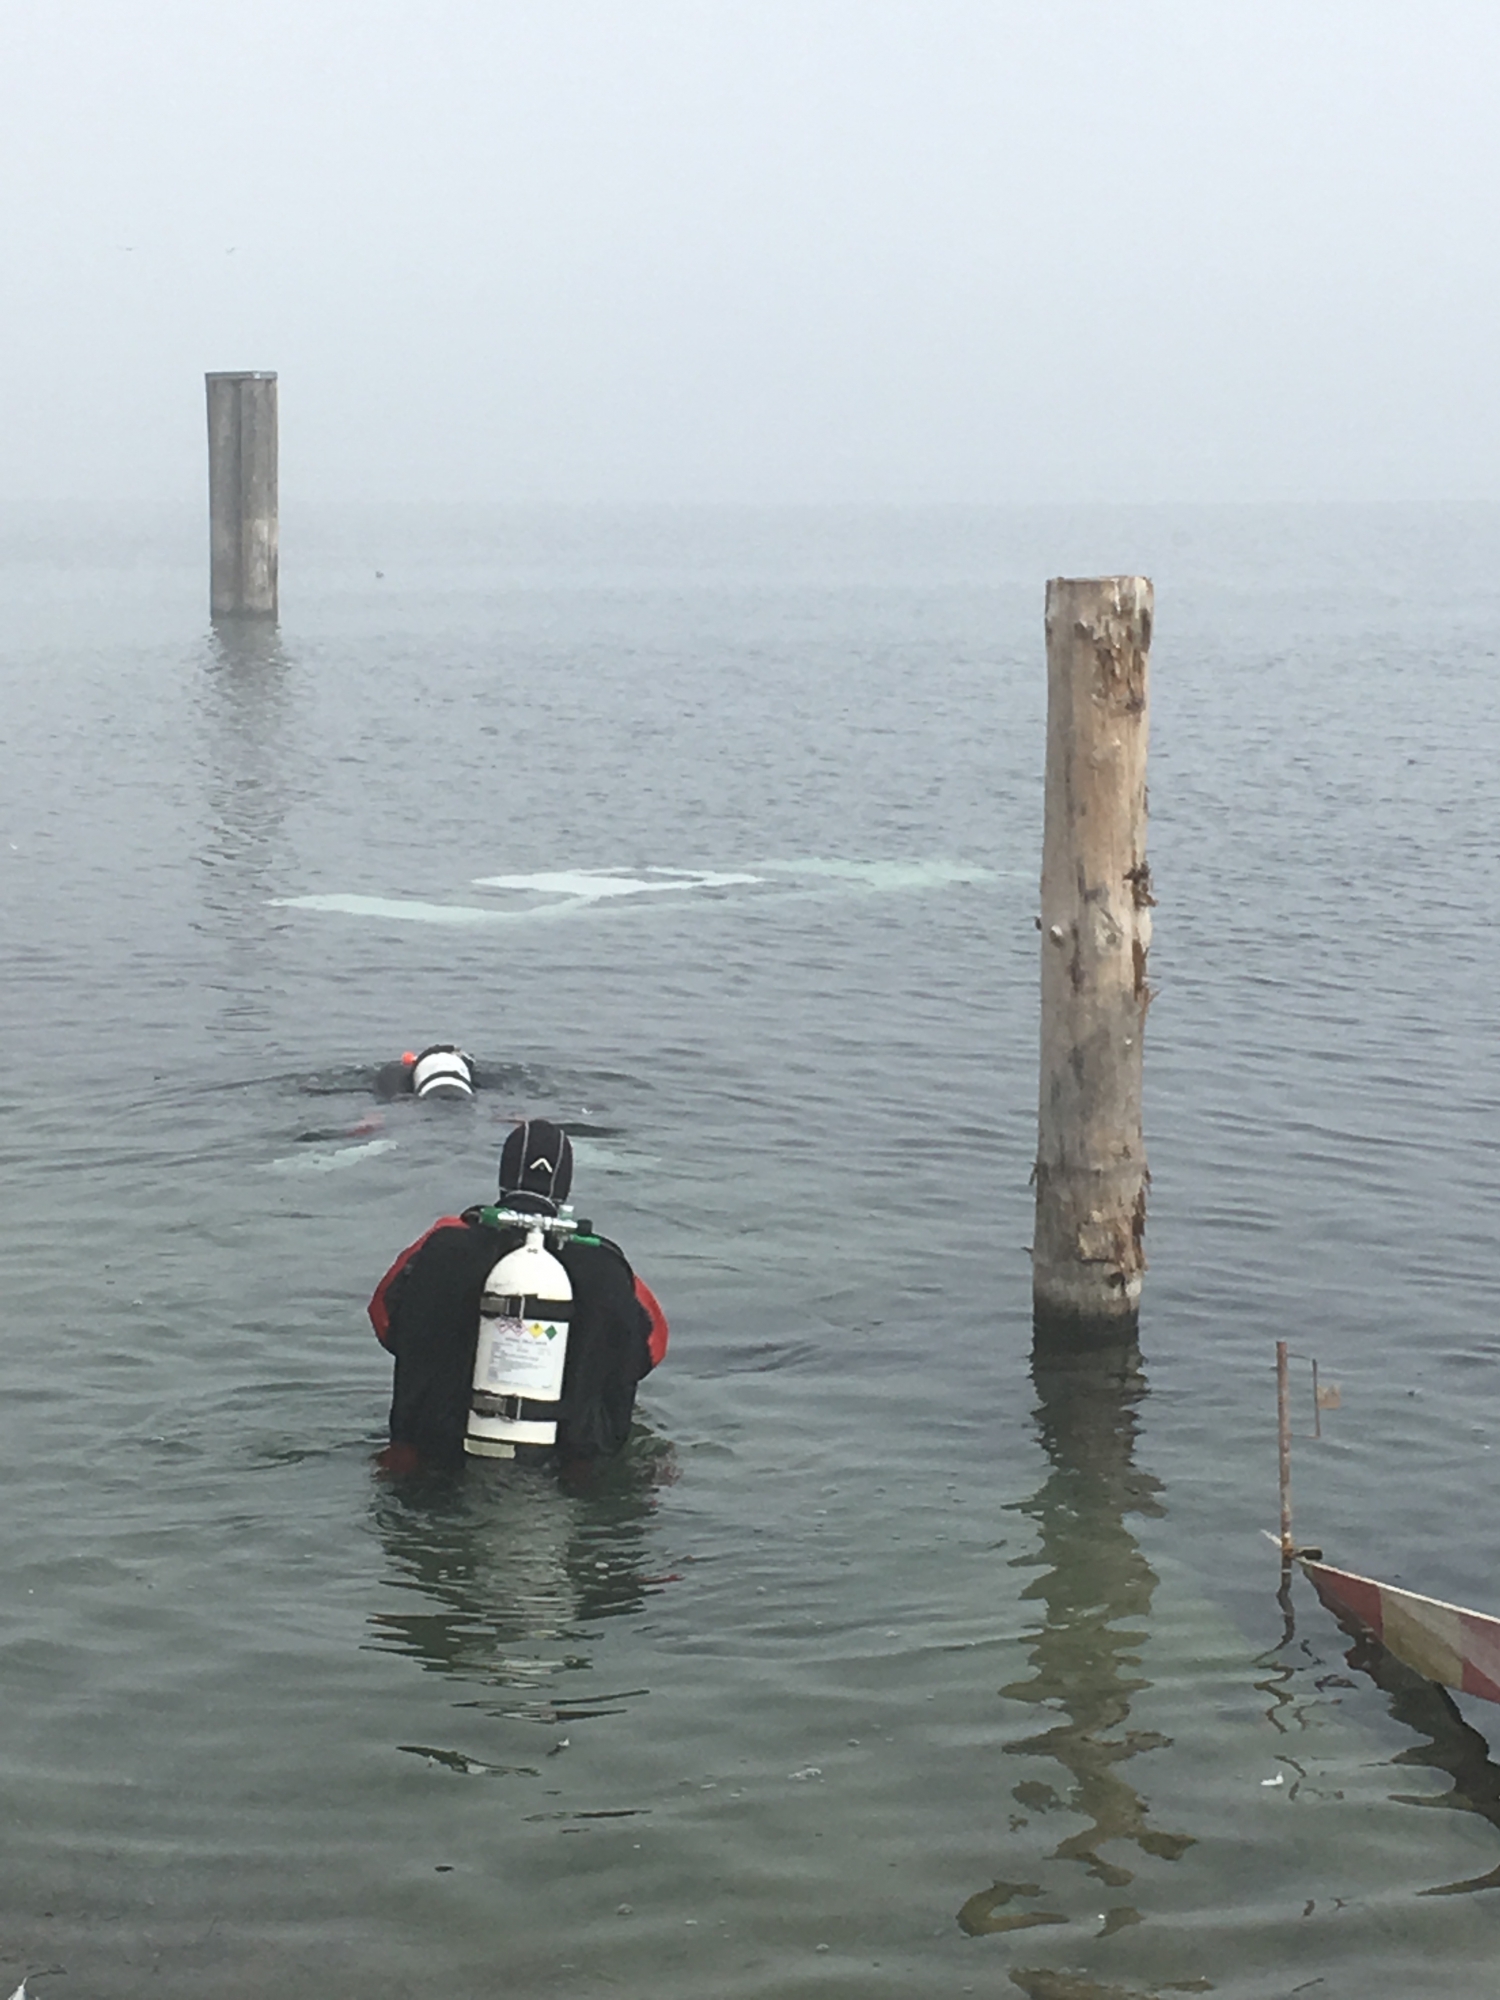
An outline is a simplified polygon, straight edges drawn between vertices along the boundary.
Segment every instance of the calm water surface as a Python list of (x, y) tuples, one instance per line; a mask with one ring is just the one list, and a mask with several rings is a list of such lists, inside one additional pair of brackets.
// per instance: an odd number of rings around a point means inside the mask
[[(0, 1976), (43, 1996), (837, 1996), (1490, 1995), (1500, 1921), (1500, 1781), (1486, 1722), (1351, 1641), (1300, 1583), (1277, 1603), (1273, 1341), (1285, 1337), (1343, 1387), (1321, 1443), (1297, 1445), (1298, 1527), (1338, 1561), (1495, 1609), (1497, 1083), (1500, 514), (1487, 511), (288, 514), (281, 631), (209, 631), (200, 523), (7, 518), (0, 526), (5, 721), (0, 766), (3, 1228)], [(1069, 1381), (1029, 1371), (1029, 1242), (1045, 577), (1139, 567), (1156, 576), (1151, 853), (1160, 897), (1148, 1063), (1152, 1257), (1139, 1365)], [(510, 1113), (562, 1115), (579, 1129), (579, 1206), (622, 1240), (668, 1306), (674, 1337), (626, 1457), (583, 1484), (484, 1466), (455, 1484), (384, 1484), (374, 1468), (389, 1378), (362, 1307), (388, 1257), (438, 1213), (487, 1195)], [(396, 1106), (371, 1130), (362, 1066), (449, 1037), (503, 1070), (477, 1108)], [(654, 888), (613, 895), (484, 881), (607, 870)]]

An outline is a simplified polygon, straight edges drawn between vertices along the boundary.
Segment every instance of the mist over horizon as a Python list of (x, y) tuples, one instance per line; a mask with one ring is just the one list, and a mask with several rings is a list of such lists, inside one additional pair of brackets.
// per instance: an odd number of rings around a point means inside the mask
[(0, 503), (202, 503), (205, 370), (265, 368), (280, 374), (283, 502), (736, 503), (1473, 501), (1500, 498), (1500, 414), (1493, 391), (1500, 17), (1473, 4), (1190, 5), (1188, 0), (1064, 0), (1049, 9), (1015, 0), (559, 0), (545, 8), (460, 1), (417, 13), (382, 0), (266, 0), (251, 20), (190, 0), (141, 9), (62, 0), (49, 9), (0, 11), (0, 169), (12, 194), (0, 223), (10, 384)]

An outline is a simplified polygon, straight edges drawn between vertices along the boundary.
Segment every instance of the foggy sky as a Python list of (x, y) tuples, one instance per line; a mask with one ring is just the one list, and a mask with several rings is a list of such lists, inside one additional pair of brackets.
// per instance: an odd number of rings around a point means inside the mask
[(281, 372), (283, 498), (766, 500), (1499, 498), (1500, 8), (1471, 0), (591, 0), (0, 0), (0, 344), (5, 360), (0, 499), (199, 499), (204, 485), (203, 371), (271, 367)]

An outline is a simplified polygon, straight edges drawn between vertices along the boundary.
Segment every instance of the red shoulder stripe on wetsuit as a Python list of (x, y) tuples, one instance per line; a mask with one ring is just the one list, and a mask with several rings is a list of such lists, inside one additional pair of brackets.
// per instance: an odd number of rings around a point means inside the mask
[(636, 1296), (650, 1318), (651, 1325), (648, 1342), (652, 1367), (658, 1366), (666, 1354), (669, 1338), (669, 1326), (665, 1315), (653, 1292), (641, 1277), (633, 1274)]
[(394, 1282), (429, 1239), (439, 1230), (452, 1226), (464, 1226), (461, 1216), (445, 1216), (436, 1221), (422, 1236), (400, 1253), (380, 1281), (368, 1304), (367, 1311), (377, 1337), (383, 1346), (389, 1347), (389, 1292)]

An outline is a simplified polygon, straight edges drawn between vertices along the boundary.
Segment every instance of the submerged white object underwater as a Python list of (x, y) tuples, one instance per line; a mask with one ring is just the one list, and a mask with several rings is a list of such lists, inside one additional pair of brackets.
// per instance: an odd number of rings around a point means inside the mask
[[(627, 907), (634, 898), (672, 896), (679, 902), (699, 891), (748, 890), (762, 899), (928, 890), (995, 881), (996, 872), (980, 865), (936, 859), (864, 862), (808, 857), (755, 864), (760, 872), (696, 871), (653, 866), (633, 872), (625, 869), (556, 870), (472, 877), (473, 886), (523, 900), (494, 906), (436, 903), (415, 899), (333, 893), (269, 899), (274, 906), (378, 919), (460, 926), (502, 925), (577, 914), (605, 906)], [(719, 908), (721, 897), (709, 898)]]
[(539, 911), (516, 912), (361, 895), (329, 894), (270, 899), (273, 906), (311, 910), (338, 914), (441, 924), (466, 925), (516, 921), (520, 917), (544, 914)]
[(575, 1164), (606, 1173), (647, 1172), (661, 1165), (660, 1156), (585, 1137), (577, 1137), (572, 1140)]
[(268, 1162), (268, 1170), (282, 1173), (338, 1171), (394, 1149), (397, 1141), (389, 1138), (379, 1138), (323, 1153), (304, 1153), (281, 1157)]
[[(796, 860), (763, 862), (758, 865), (768, 873), (806, 877), (829, 882), (845, 882), (874, 891), (885, 892), (991, 882), (996, 879), (995, 871), (981, 865), (936, 859), (912, 860), (854, 861), (808, 857)], [(1009, 871), (1019, 876), (1024, 871)]]
[(557, 871), (472, 878), (474, 886), (561, 896), (590, 901), (611, 897), (734, 886), (755, 886), (763, 879), (753, 874), (678, 870), (652, 867), (643, 876), (616, 869)]

